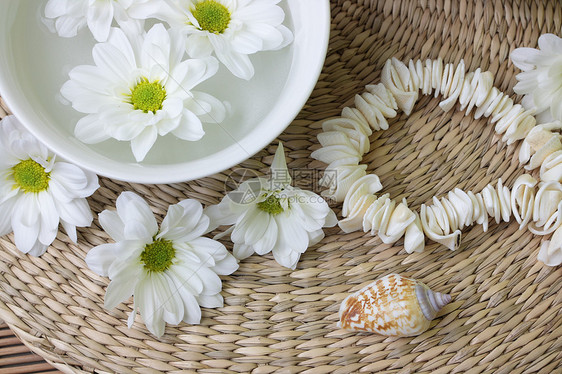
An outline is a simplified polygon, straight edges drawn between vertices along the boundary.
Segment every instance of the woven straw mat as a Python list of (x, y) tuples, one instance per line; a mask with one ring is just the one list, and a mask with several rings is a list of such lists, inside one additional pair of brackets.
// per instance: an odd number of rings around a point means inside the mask
[[(0, 239), (0, 317), (34, 351), (64, 372), (128, 373), (185, 372), (216, 373), (332, 373), (373, 372), (398, 373), (543, 373), (562, 372), (562, 268), (546, 267), (536, 259), (542, 239), (525, 229), (519, 232), (517, 222), (493, 224), (485, 234), (480, 224), (464, 230), (461, 248), (454, 252), (428, 240), (425, 252), (408, 255), (400, 242), (385, 246), (378, 237), (360, 232), (345, 234), (338, 227), (326, 229), (326, 237), (303, 255), (295, 271), (280, 267), (271, 256), (253, 256), (241, 262), (239, 270), (223, 279), (224, 308), (204, 309), (201, 325), (168, 326), (161, 340), (148, 333), (139, 316), (131, 330), (125, 325), (133, 300), (107, 311), (102, 306), (108, 279), (96, 275), (85, 266), (84, 257), (91, 247), (110, 241), (96, 219), (90, 228), (79, 229), (79, 243), (74, 245), (62, 232), (43, 257), (33, 258), (16, 251), (11, 234)], [(317, 181), (325, 165), (309, 157), (319, 146), (316, 138), (323, 120), (340, 115), (342, 108), (353, 105), (354, 95), (362, 93), (366, 84), (378, 83), (384, 62), (393, 55), (402, 60), (442, 57), (445, 62), (465, 61), (469, 72), (481, 67), (495, 73), (495, 86), (520, 101), (513, 91), (517, 70), (509, 60), (509, 53), (518, 46), (536, 47), (538, 37), (546, 32), (560, 34), (562, 17), (558, 1), (462, 1), (422, 0), (418, 2), (373, 0), (333, 1), (329, 49), (322, 73), (309, 101), (292, 123), (279, 137), (286, 148), (289, 168), (313, 171), (307, 178), (294, 177), (296, 185), (320, 191)], [(406, 197), (413, 210), (456, 187), (477, 192), (500, 177), (508, 187), (524, 171), (517, 161), (519, 143), (506, 147), (486, 119), (475, 120), (456, 109), (444, 114), (438, 106), (439, 98), (422, 97), (409, 117), (402, 115), (392, 121), (389, 130), (376, 132), (371, 136), (371, 150), (363, 159), (380, 178), (385, 190), (395, 199)], [(442, 310), (427, 332), (412, 338), (392, 338), (337, 329), (339, 303), (348, 295), (377, 278), (393, 272), (419, 279), (436, 291), (450, 293), (454, 300)], [(228, 171), (191, 182), (166, 185), (138, 185), (101, 178), (101, 188), (88, 200), (95, 213), (112, 208), (121, 191), (135, 191), (145, 197), (161, 220), (169, 204), (190, 197), (206, 205), (217, 203), (238, 177), (243, 178), (246, 170), (267, 174), (278, 140), (251, 158)], [(341, 204), (331, 204), (340, 216)]]

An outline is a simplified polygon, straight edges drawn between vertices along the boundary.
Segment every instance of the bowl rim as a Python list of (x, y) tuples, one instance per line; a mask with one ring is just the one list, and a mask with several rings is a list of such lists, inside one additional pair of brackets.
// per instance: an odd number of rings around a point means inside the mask
[[(324, 64), (328, 48), (330, 29), (330, 0), (287, 0), (287, 4), (292, 11), (299, 8), (314, 13), (314, 17), (308, 17), (305, 21), (311, 21), (316, 32), (307, 46), (307, 64), (298, 67), (297, 75), (311, 78), (304, 81), (299, 79), (297, 90), (295, 80), (287, 79), (275, 106), (259, 123), (254, 130), (238, 141), (220, 151), (199, 159), (171, 164), (150, 164), (122, 162), (107, 158), (105, 162), (80, 154), (77, 146), (68, 148), (68, 144), (59, 142), (61, 138), (60, 134), (53, 135), (45, 126), (41, 126), (42, 120), (30, 109), (31, 105), (20, 86), (9, 83), (10, 77), (3, 72), (8, 71), (0, 58), (0, 94), (10, 110), (18, 119), (24, 127), (60, 157), (104, 177), (133, 183), (152, 184), (161, 184), (185, 182), (209, 176), (227, 170), (251, 157), (269, 144), (286, 129), (297, 116), (311, 94), (318, 80)], [(289, 107), (283, 106), (286, 102), (296, 104)], [(289, 75), (293, 72), (294, 64), (292, 64)], [(265, 122), (268, 126), (259, 126)]]

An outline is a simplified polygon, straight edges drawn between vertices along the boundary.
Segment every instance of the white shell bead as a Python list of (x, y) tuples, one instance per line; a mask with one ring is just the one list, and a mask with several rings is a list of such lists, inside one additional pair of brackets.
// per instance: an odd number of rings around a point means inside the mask
[[(461, 229), (474, 223), (483, 225), (483, 230), (487, 232), (489, 215), (497, 222), (508, 221), (512, 213), (522, 229), (527, 225), (533, 233), (543, 235), (551, 233), (562, 226), (562, 139), (562, 123), (558, 122), (537, 125), (532, 110), (526, 110), (493, 85), (493, 74), (479, 69), (466, 74), (463, 59), (457, 64), (444, 64), (442, 60), (410, 60), (407, 65), (393, 57), (385, 62), (381, 75), (381, 83), (366, 86), (366, 92), (355, 97), (355, 108), (343, 108), (341, 117), (325, 121), (322, 126), (325, 133), (318, 136), (322, 148), (312, 153), (313, 157), (329, 164), (327, 169), (334, 172), (321, 178), (320, 184), (329, 189), (321, 194), (345, 203), (340, 227), (347, 232), (361, 229), (372, 234), (378, 234), (384, 243), (393, 243), (404, 235), (404, 248), (409, 253), (423, 250), (425, 236), (454, 250), (460, 246)], [(451, 110), (458, 101), (466, 116), (475, 108), (474, 118), (488, 117), (503, 141), (511, 144), (522, 139), (518, 160), (529, 170), (540, 167), (541, 182), (535, 194), (537, 182), (530, 175), (523, 175), (516, 180), (511, 190), (499, 180), (496, 186), (489, 185), (477, 193), (455, 189), (440, 199), (434, 198), (431, 205), (422, 205), (419, 215), (408, 208), (405, 200), (398, 204), (386, 194), (378, 197), (374, 194), (382, 187), (376, 176), (370, 177), (366, 172), (367, 165), (360, 164), (362, 156), (370, 150), (369, 137), (373, 131), (388, 129), (387, 119), (395, 117), (398, 109), (410, 114), (421, 90), (422, 95), (444, 95), (439, 107), (446, 111)], [(562, 233), (560, 242), (551, 240), (542, 254), (548, 253), (551, 264), (562, 246)], [(369, 180), (377, 187), (366, 187), (363, 183)]]

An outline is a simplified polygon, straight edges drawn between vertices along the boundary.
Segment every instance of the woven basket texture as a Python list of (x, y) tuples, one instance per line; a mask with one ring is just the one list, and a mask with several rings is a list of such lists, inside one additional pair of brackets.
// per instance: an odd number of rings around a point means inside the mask
[(30, 373), (53, 374), (60, 374), (60, 372), (47, 363), (39, 356), (30, 352), (28, 348), (18, 339), (3, 321), (0, 320), (0, 374), (17, 374)]
[[(393, 245), (384, 245), (378, 237), (360, 232), (345, 234), (338, 227), (326, 229), (326, 237), (303, 255), (295, 271), (278, 266), (271, 255), (253, 256), (241, 262), (239, 271), (223, 278), (224, 308), (204, 309), (201, 325), (167, 326), (164, 337), (157, 339), (148, 332), (139, 316), (131, 330), (125, 325), (132, 306), (132, 299), (113, 310), (104, 310), (103, 299), (108, 280), (88, 270), (83, 259), (90, 248), (111, 241), (96, 219), (90, 228), (79, 229), (79, 243), (74, 245), (62, 231), (44, 256), (36, 259), (17, 252), (11, 234), (0, 239), (0, 316), (26, 345), (63, 372), (129, 373), (186, 372), (213, 373), (343, 373), (364, 372), (399, 373), (562, 373), (562, 267), (548, 268), (536, 260), (542, 238), (518, 228), (517, 222), (494, 224), (484, 233), (479, 225), (464, 230), (461, 248), (455, 252), (427, 240), (425, 252), (407, 255), (400, 241)], [(388, 1), (380, 0), (331, 0), (332, 17), (329, 50), (319, 81), (305, 107), (280, 137), (287, 151), (289, 168), (299, 171), (294, 184), (320, 192), (317, 181), (326, 165), (309, 157), (319, 146), (316, 137), (324, 120), (339, 115), (343, 107), (353, 105), (354, 96), (363, 92), (366, 84), (378, 83), (385, 60), (395, 55), (400, 60), (442, 57), (445, 62), (465, 61), (469, 72), (481, 67), (494, 73), (496, 86), (518, 102), (522, 99), (513, 93), (517, 72), (508, 55), (517, 46), (535, 47), (542, 33), (561, 33), (562, 11), (559, 1), (521, 0), (503, 1), (451, 0)], [(371, 135), (371, 150), (363, 159), (380, 178), (384, 188), (395, 199), (406, 197), (413, 210), (456, 187), (477, 192), (500, 177), (508, 187), (524, 171), (517, 158), (520, 143), (506, 146), (486, 119), (475, 120), (456, 109), (444, 114), (438, 106), (439, 98), (421, 97), (410, 116), (401, 115), (390, 122), (390, 129)], [(413, 338), (392, 338), (337, 329), (339, 304), (346, 296), (379, 277), (394, 272), (421, 280), (434, 290), (452, 294), (454, 300), (442, 310), (427, 332)], [(267, 173), (276, 148), (277, 140), (250, 159), (225, 172), (191, 182), (166, 185), (140, 185), (101, 178), (101, 188), (88, 200), (95, 213), (112, 208), (121, 191), (134, 191), (145, 197), (160, 220), (169, 205), (187, 197), (197, 199), (206, 205), (216, 203), (248, 173)], [(342, 204), (332, 204), (339, 216)], [(3, 104), (2, 117), (9, 111)], [(231, 249), (230, 240), (222, 240)]]

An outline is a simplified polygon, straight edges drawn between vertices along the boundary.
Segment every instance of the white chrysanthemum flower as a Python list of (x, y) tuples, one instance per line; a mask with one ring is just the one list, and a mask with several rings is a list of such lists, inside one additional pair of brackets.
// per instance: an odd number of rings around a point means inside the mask
[(202, 122), (221, 123), (227, 113), (223, 103), (209, 94), (192, 90), (200, 83), (214, 75), (218, 69), (218, 63), (214, 57), (183, 60), (184, 52), (180, 39), (169, 33), (161, 23), (151, 28), (144, 38), (138, 37), (130, 41), (120, 29), (113, 29), (107, 43), (98, 43), (93, 50), (95, 66), (85, 65), (75, 67), (69, 74), (70, 78), (61, 89), (62, 95), (71, 102), (74, 109), (88, 115), (79, 120), (75, 129), (76, 137), (87, 144), (97, 143), (110, 138), (131, 142), (132, 151), (137, 161), (142, 161), (158, 137), (171, 133), (180, 139), (192, 141), (199, 140), (204, 134)]
[(140, 32), (142, 28), (142, 22), (130, 18), (127, 12), (127, 10), (135, 0), (49, 0), (45, 7), (45, 13), (46, 21), (52, 21), (54, 30), (60, 37), (72, 37), (76, 36), (79, 30), (87, 26), (96, 40), (100, 42), (106, 41), (109, 35), (111, 26), (114, 18), (121, 27)]
[(94, 193), (99, 186), (97, 176), (72, 164), (60, 160), (25, 129), (14, 116), (10, 115), (0, 120), (0, 235), (5, 235), (13, 231), (17, 248), (23, 252), (36, 256), (43, 254), (56, 237), (60, 222), (73, 242), (77, 241), (76, 226), (85, 227), (91, 224), (93, 217), (86, 198)]
[(166, 22), (173, 28), (179, 29), (186, 36), (185, 47), (190, 56), (198, 58), (209, 56), (214, 52), (217, 58), (237, 77), (248, 80), (254, 75), (254, 68), (249, 56), (260, 51), (278, 50), (289, 44), (293, 38), (291, 31), (282, 24), (285, 16), (283, 9), (276, 4), (281, 0), (169, 0), (166, 6), (157, 0), (149, 0), (141, 4), (134, 4), (129, 12), (137, 18), (143, 18), (156, 17)]
[(516, 93), (525, 95), (522, 101), (523, 106), (528, 109), (535, 108), (540, 123), (550, 122), (555, 119), (562, 121), (562, 39), (552, 34), (544, 34), (538, 38), (538, 49), (528, 48), (518, 48), (513, 51), (510, 56), (513, 63), (516, 67), (523, 71), (516, 76), (518, 82), (513, 89)]
[(291, 178), (287, 168), (283, 148), (280, 142), (272, 164), (270, 178), (254, 178), (242, 183), (238, 189), (230, 193), (217, 205), (206, 208), (205, 213), (211, 218), (210, 231), (221, 225), (232, 225), (231, 237), (235, 257), (242, 260), (254, 253), (261, 255), (271, 252), (278, 263), (288, 268), (295, 269), (301, 255), (308, 247), (317, 243), (324, 237), (323, 227), (333, 227), (337, 222), (337, 218), (324, 199), (315, 193), (291, 186)]
[(138, 308), (147, 328), (159, 338), (164, 332), (166, 322), (176, 325), (182, 321), (192, 324), (199, 323), (201, 316), (200, 306), (211, 308), (223, 306), (223, 299), (221, 294), (222, 282), (219, 275), (229, 275), (238, 268), (238, 263), (222, 244), (209, 238), (201, 237), (208, 227), (209, 219), (203, 212), (202, 204), (192, 199), (184, 200), (177, 204), (170, 206), (159, 230), (155, 217), (145, 200), (131, 192), (123, 192), (118, 198), (116, 204), (117, 211), (103, 211), (99, 216), (99, 221), (103, 228), (116, 242), (93, 247), (86, 256), (86, 262), (91, 269), (102, 276), (108, 276), (111, 280), (105, 295), (105, 307), (110, 310), (134, 294), (134, 306), (127, 325), (132, 326)]

